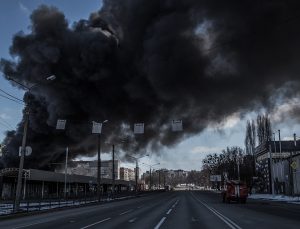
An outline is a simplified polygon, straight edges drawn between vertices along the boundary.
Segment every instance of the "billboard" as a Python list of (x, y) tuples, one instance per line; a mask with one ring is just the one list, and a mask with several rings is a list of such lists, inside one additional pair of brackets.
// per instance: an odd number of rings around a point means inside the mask
[(215, 182), (221, 182), (221, 175), (210, 175), (210, 181)]

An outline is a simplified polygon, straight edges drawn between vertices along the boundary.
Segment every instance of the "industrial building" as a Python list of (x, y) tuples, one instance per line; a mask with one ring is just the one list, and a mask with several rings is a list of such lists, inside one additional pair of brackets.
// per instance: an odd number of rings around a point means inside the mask
[[(60, 198), (64, 196), (65, 174), (55, 172), (32, 169), (23, 169), (23, 176), (22, 199), (29, 199)], [(73, 198), (96, 195), (97, 187), (97, 178), (94, 176), (90, 176), (71, 174), (66, 174), (67, 188), (66, 190), (68, 198)], [(5, 200), (9, 200), (15, 198), (16, 185), (18, 173), (18, 168), (8, 168), (0, 170), (0, 199)], [(135, 184), (134, 182), (119, 180), (115, 180), (115, 192), (130, 191)], [(112, 190), (113, 183), (113, 179), (101, 178), (101, 193), (104, 195)]]
[[(72, 174), (88, 176), (97, 177), (98, 165), (96, 160), (93, 161), (73, 161), (68, 164), (67, 171), (68, 174)], [(112, 179), (113, 161), (111, 160), (102, 160), (101, 163), (101, 177), (103, 178)], [(115, 159), (114, 164), (114, 168), (115, 178), (116, 180), (120, 179), (120, 161)], [(62, 173), (64, 173), (65, 169), (64, 166), (62, 166), (55, 169), (55, 172)]]
[[(260, 185), (258, 191), (268, 193), (272, 193), (272, 186), (274, 186), (274, 193), (280, 194), (278, 193), (293, 195), (293, 194), (300, 195), (300, 141), (265, 141), (264, 143), (255, 148), (256, 172), (259, 178), (258, 183)], [(271, 179), (271, 174), (273, 175), (273, 179)], [(272, 161), (269, 159), (272, 158)]]

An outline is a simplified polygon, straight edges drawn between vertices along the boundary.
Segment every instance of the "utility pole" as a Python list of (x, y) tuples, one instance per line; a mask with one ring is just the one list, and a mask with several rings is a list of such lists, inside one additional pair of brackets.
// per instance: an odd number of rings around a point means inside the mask
[(271, 143), (269, 140), (269, 152), (270, 168), (269, 170), (270, 174), (270, 178), (271, 184), (272, 194), (273, 196), (275, 192), (274, 191), (274, 187), (273, 172), (273, 163), (272, 154)]
[[(14, 212), (18, 212), (20, 207), (20, 201), (22, 185), (22, 179), (24, 163), (25, 153), (26, 142), (27, 134), (29, 119), (30, 111), (29, 104), (25, 104), (25, 110), (24, 108), (25, 113), (24, 120), (24, 125), (22, 142), (21, 149), (21, 154), (19, 168), (17, 182), (16, 195), (14, 203)], [(18, 84), (30, 93), (31, 89), (37, 86), (40, 83), (37, 83), (29, 87), (11, 78), (8, 79)], [(56, 78), (55, 74), (50, 76), (46, 78), (46, 80), (51, 81), (55, 80)]]
[(138, 192), (138, 168), (139, 170), (138, 165), (138, 159), (136, 159), (136, 164), (135, 179), (135, 187), (136, 195)]
[(66, 147), (66, 153), (65, 166), (65, 170), (64, 185), (64, 197), (66, 200), (67, 196), (67, 173), (68, 159), (68, 147)]
[(149, 182), (149, 189), (152, 190), (152, 185), (151, 178), (152, 180), (151, 173), (151, 166), (150, 168), (150, 175), (149, 179), (150, 177)]
[(101, 138), (102, 128), (104, 123), (108, 122), (108, 120), (106, 120), (101, 123), (102, 122), (97, 122), (93, 121), (92, 132), (92, 134), (97, 134), (97, 144), (98, 148), (97, 155), (97, 192), (98, 202), (100, 202), (101, 198)]
[(150, 170), (150, 189), (152, 189), (152, 167), (161, 164), (159, 163), (154, 164), (150, 165), (145, 163), (142, 164), (149, 166)]
[(113, 160), (112, 169), (112, 199), (114, 199), (115, 185), (115, 162), (114, 164), (115, 160), (115, 156), (114, 147), (115, 147), (113, 143), (112, 148), (112, 162)]
[(160, 182), (161, 184), (160, 177), (160, 172), (161, 170), (158, 171), (159, 175), (158, 173), (159, 177), (159, 181), (158, 182), (159, 184), (158, 185), (160, 190)]
[(25, 118), (23, 134), (21, 150), (21, 155), (19, 167), (17, 183), (16, 196), (14, 204), (14, 212), (18, 212), (20, 207), (20, 200), (22, 184), (22, 179), (24, 162), (25, 152), (26, 142), (27, 132), (29, 120), (29, 114), (30, 114), (28, 105), (25, 108)]
[(137, 195), (138, 192), (138, 170), (139, 172), (138, 160), (142, 158), (147, 156), (148, 158), (149, 154), (147, 154), (145, 155), (140, 157), (136, 157), (128, 155), (126, 155), (132, 158), (136, 161), (136, 165), (135, 178), (135, 191)]
[[(294, 194), (293, 189), (293, 174), (292, 161), (293, 163), (292, 156), (293, 156), (292, 151), (290, 151), (289, 164), (289, 175), (290, 191), (290, 195), (293, 195)], [(294, 133), (294, 140), (295, 152), (296, 150), (296, 145), (297, 147), (296, 138), (296, 134)]]
[(282, 154), (281, 139), (280, 130), (278, 130), (279, 142), (279, 148), (280, 160), (280, 164), (281, 170), (280, 168), (281, 174), (281, 178), (282, 176), (284, 180), (284, 173), (283, 164), (283, 160), (284, 158)]
[(240, 182), (240, 165), (239, 156), (238, 158), (237, 165), (238, 179)]
[[(277, 152), (276, 147), (275, 134), (276, 133), (273, 133), (273, 137), (274, 151), (274, 152), (275, 157)], [(278, 174), (278, 170), (276, 173), (277, 177), (279, 177)], [(278, 190), (275, 191), (278, 192)]]
[(164, 187), (162, 188), (165, 188), (166, 184), (166, 171), (165, 170), (163, 171), (164, 177)]
[(102, 201), (101, 200), (101, 151), (100, 153), (101, 147), (101, 135), (99, 132), (98, 137), (98, 153), (97, 157), (98, 155), (97, 166), (98, 164), (97, 169), (97, 190), (98, 202)]

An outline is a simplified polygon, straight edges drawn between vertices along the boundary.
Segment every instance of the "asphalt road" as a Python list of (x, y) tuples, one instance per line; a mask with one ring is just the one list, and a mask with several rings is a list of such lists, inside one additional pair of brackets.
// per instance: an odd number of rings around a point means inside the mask
[(300, 205), (253, 200), (249, 200), (246, 204), (230, 203), (232, 204), (225, 204), (221, 202), (220, 194), (200, 191), (176, 191), (154, 194), (142, 197), (104, 204), (56, 211), (13, 219), (0, 220), (0, 229), (11, 228), (28, 228), (37, 229), (46, 228), (57, 229), (62, 228), (67, 229), (104, 228), (135, 228), (142, 229), (153, 228), (151, 229), (165, 228), (174, 229), (179, 228), (183, 229), (192, 228), (229, 228), (233, 229), (250, 228), (270, 228), (274, 229), (279, 228), (300, 228)]

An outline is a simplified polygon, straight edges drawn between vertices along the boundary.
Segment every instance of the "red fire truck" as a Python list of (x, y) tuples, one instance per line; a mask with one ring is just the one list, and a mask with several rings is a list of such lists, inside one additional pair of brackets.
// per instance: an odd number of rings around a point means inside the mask
[(248, 195), (248, 190), (247, 185), (243, 182), (236, 180), (230, 180), (226, 182), (225, 190), (222, 192), (223, 202), (230, 203), (230, 201), (236, 201), (242, 203), (246, 203), (246, 202)]

